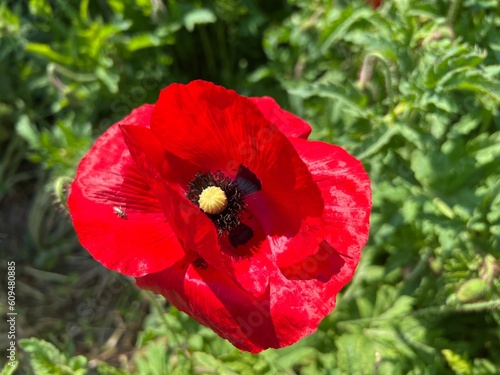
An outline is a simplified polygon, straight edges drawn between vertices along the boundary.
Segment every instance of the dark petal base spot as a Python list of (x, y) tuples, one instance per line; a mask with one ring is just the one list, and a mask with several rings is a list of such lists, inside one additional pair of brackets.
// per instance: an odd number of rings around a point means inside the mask
[(251, 194), (261, 190), (262, 187), (261, 182), (253, 172), (243, 165), (240, 165), (237, 173), (236, 180), (239, 188), (243, 191), (245, 195)]
[(203, 190), (210, 186), (220, 187), (225, 193), (228, 200), (228, 204), (225, 210), (218, 214), (205, 214), (210, 218), (217, 228), (219, 235), (225, 232), (229, 232), (240, 225), (240, 219), (239, 215), (245, 208), (244, 197), (244, 193), (239, 187), (237, 183), (224, 175), (221, 171), (214, 173), (197, 173), (188, 186), (188, 191), (186, 196), (194, 205), (199, 206), (199, 197)]
[(229, 233), (229, 241), (231, 245), (235, 248), (241, 245), (244, 245), (253, 238), (253, 230), (248, 226), (244, 224), (240, 224), (239, 226), (235, 228), (230, 232)]
[[(225, 193), (228, 200), (227, 208), (219, 214), (211, 214), (205, 213), (211, 220), (217, 228), (222, 250), (232, 256), (241, 257), (250, 256), (262, 240), (260, 226), (259, 222), (252, 217), (246, 210), (245, 196), (257, 192), (262, 189), (261, 182), (253, 172), (241, 164), (234, 179), (225, 176), (221, 171), (202, 173), (197, 173), (188, 185), (188, 189), (186, 196), (193, 204), (199, 207), (199, 196), (207, 187), (214, 186), (221, 188)], [(195, 265), (201, 265), (197, 259), (193, 264)]]
[(201, 268), (199, 269), (205, 270), (208, 268), (208, 264), (207, 263), (203, 258), (199, 257), (192, 262), (192, 264), (197, 268)]

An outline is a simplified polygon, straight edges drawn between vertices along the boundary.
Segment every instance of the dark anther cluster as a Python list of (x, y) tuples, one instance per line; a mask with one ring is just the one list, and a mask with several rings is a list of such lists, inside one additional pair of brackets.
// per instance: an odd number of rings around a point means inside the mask
[(220, 235), (225, 231), (229, 232), (240, 225), (240, 219), (239, 215), (241, 211), (245, 209), (244, 194), (236, 182), (227, 177), (226, 178), (222, 172), (218, 171), (214, 173), (209, 172), (205, 173), (197, 173), (188, 186), (188, 190), (186, 197), (194, 204), (198, 206), (199, 197), (203, 190), (210, 186), (215, 186), (220, 188), (225, 192), (228, 202), (226, 209), (218, 214), (206, 214), (215, 224)]
[(213, 173), (209, 172), (205, 173), (197, 173), (188, 186), (188, 190), (186, 197), (195, 205), (199, 206), (199, 197), (203, 190), (210, 186), (215, 186), (219, 187), (225, 192), (228, 204), (225, 210), (218, 214), (211, 214), (205, 213), (212, 221), (215, 225), (220, 236), (227, 231), (230, 243), (235, 248), (248, 242), (253, 236), (253, 229), (242, 223), (240, 219), (240, 214), (246, 207), (244, 200), (245, 196), (256, 192), (262, 189), (261, 183), (254, 173), (241, 164), (234, 181), (227, 177), (220, 171)]

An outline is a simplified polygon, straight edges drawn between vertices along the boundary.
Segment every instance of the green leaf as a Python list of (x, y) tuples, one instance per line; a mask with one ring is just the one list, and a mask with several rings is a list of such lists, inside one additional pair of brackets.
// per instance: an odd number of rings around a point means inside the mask
[(102, 67), (97, 67), (96, 71), (95, 72), (96, 76), (102, 81), (111, 93), (115, 93), (118, 92), (119, 75), (115, 73), (114, 74), (106, 69)]
[(31, 123), (30, 119), (25, 115), (21, 115), (16, 125), (16, 132), (26, 141), (27, 141), (30, 147), (36, 149), (40, 144), (40, 134), (35, 125)]
[(45, 0), (30, 0), (29, 2), (29, 6), (30, 12), (34, 15), (40, 15), (51, 16), (52, 12), (52, 10), (49, 2)]
[(466, 303), (473, 302), (477, 301), (484, 297), (488, 292), (490, 288), (488, 284), (485, 280), (477, 278), (472, 279), (468, 280), (459, 287), (456, 293), (457, 300), (462, 303)]
[(398, 297), (392, 306), (381, 314), (381, 317), (388, 318), (395, 318), (395, 319), (404, 317), (412, 311), (412, 307), (414, 302), (414, 298), (407, 296), (402, 295)]
[(374, 154), (378, 152), (381, 148), (385, 146), (390, 142), (394, 135), (400, 131), (395, 127), (390, 128), (385, 128), (381, 135), (377, 138), (372, 140), (371, 143), (366, 146), (362, 152), (357, 155), (357, 159), (363, 160), (367, 159)]
[(91, 0), (82, 0), (80, 4), (79, 15), (80, 15), (80, 19), (84, 22), (88, 22), (88, 13), (89, 1)]
[(498, 102), (500, 102), (500, 83), (496, 82), (479, 80), (474, 81), (461, 79), (460, 82), (446, 87), (446, 91), (458, 91), (456, 90), (465, 91), (470, 91), (474, 93), (482, 94), (486, 94), (494, 99)]
[(160, 340), (156, 342), (150, 342), (147, 346), (147, 351), (139, 353), (134, 359), (140, 374), (143, 375), (161, 375), (171, 373), (167, 355), (169, 354), (166, 349), (166, 344)]
[(352, 12), (352, 8), (347, 8), (339, 17), (336, 21), (328, 31), (330, 33), (323, 43), (320, 47), (323, 53), (327, 53), (330, 48), (337, 42), (341, 39), (345, 37), (350, 28), (357, 22), (363, 20), (367, 20), (373, 15), (373, 11), (368, 8), (361, 8), (356, 11)]
[(20, 345), (23, 350), (31, 354), (29, 361), (36, 375), (68, 375), (73, 374), (72, 368), (68, 364), (67, 358), (52, 344), (46, 341), (33, 338), (20, 340)]
[(199, 24), (204, 24), (215, 23), (217, 19), (214, 13), (210, 10), (205, 8), (195, 9), (186, 14), (184, 18), (184, 24), (186, 28), (190, 32), (194, 30), (195, 26)]
[(25, 48), (27, 52), (32, 52), (47, 58), (48, 59), (53, 62), (56, 62), (65, 65), (71, 65), (74, 63), (74, 59), (68, 56), (65, 56), (53, 50), (48, 44), (36, 43), (28, 43)]
[(469, 362), (463, 358), (463, 357), (449, 349), (443, 349), (441, 352), (445, 358), (448, 364), (453, 370), (457, 375), (473, 375), (472, 368)]
[(126, 3), (120, 0), (108, 0), (107, 3), (113, 10), (115, 12), (113, 13), (122, 14), (124, 13)]
[(282, 368), (292, 368), (296, 365), (302, 362), (312, 358), (312, 359), (316, 358), (317, 352), (315, 348), (309, 347), (297, 347), (299, 348), (294, 348), (283, 355), (281, 355), (276, 359), (276, 363)]
[(464, 114), (466, 115), (462, 116), (460, 120), (453, 125), (453, 127), (450, 132), (450, 135), (465, 135), (469, 133), (473, 130), (477, 128), (480, 123), (480, 119), (470, 114)]
[(116, 368), (106, 363), (107, 362), (102, 362), (99, 362), (97, 366), (97, 370), (99, 375), (127, 375), (127, 372), (124, 371)]
[(361, 334), (344, 334), (335, 342), (338, 349), (337, 358), (338, 368), (342, 374), (372, 374), (375, 367), (375, 351), (373, 343), (369, 338)]
[(483, 165), (491, 162), (500, 160), (500, 143), (496, 143), (488, 147), (486, 147), (478, 151), (475, 155), (475, 157), (478, 163), (478, 165)]
[(368, 298), (362, 296), (356, 299), (356, 304), (361, 318), (368, 318), (373, 316), (373, 305), (368, 299)]
[(18, 360), (14, 361), (12, 365), (11, 366), (11, 362), (7, 362), (3, 368), (0, 373), (0, 375), (9, 375), (14, 374), (18, 366), (19, 362)]
[(141, 33), (134, 36), (130, 38), (126, 44), (127, 49), (132, 52), (146, 48), (155, 47), (160, 45), (160, 39), (156, 36), (152, 34), (146, 33)]
[(202, 352), (194, 352), (193, 355), (193, 363), (197, 366), (198, 366), (202, 367), (205, 371), (218, 369), (221, 365), (221, 362), (213, 356), (209, 354)]

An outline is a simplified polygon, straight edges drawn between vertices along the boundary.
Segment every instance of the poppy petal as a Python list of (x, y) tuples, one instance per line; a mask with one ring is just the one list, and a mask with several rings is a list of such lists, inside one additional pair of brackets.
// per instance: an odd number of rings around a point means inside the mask
[(182, 186), (184, 179), (183, 175), (194, 168), (191, 164), (165, 151), (160, 143), (149, 129), (136, 126), (122, 126), (121, 129), (134, 161), (139, 169), (146, 176), (147, 182), (152, 191), (159, 201), (165, 216), (174, 232), (181, 242), (184, 248), (197, 253), (211, 263), (217, 263), (220, 259), (216, 230), (209, 218), (197, 207), (190, 202), (185, 196)]
[[(326, 202), (322, 218), (308, 218), (303, 222), (301, 231), (297, 236), (287, 239), (281, 238), (271, 241), (281, 271), (270, 275), (271, 314), (280, 343), (288, 345), (315, 331), (322, 319), (334, 309), (338, 292), (350, 281), (360, 259), (361, 250), (368, 238), (371, 203), (371, 191), (369, 179), (361, 163), (340, 147), (320, 142), (314, 142), (297, 139), (292, 141), (299, 154), (307, 165)], [(308, 293), (301, 294), (301, 298), (297, 298), (297, 290), (307, 290)], [(279, 329), (291, 325), (295, 329)]]
[[(252, 247), (245, 255), (252, 253), (252, 257), (236, 255), (234, 247), (224, 242), (220, 243), (214, 224), (202, 211), (185, 197), (186, 176), (194, 175), (197, 167), (163, 150), (162, 146), (149, 129), (135, 126), (121, 126), (127, 144), (135, 161), (139, 168), (147, 178), (148, 184), (161, 203), (164, 214), (174, 232), (181, 242), (184, 248), (195, 253), (221, 272), (228, 274), (242, 287), (248, 290), (255, 295), (260, 295), (265, 292), (268, 284), (268, 269), (271, 262), (270, 258), (272, 254), (267, 243), (262, 244), (263, 234), (259, 230), (243, 248)], [(259, 229), (254, 222), (253, 227)]]
[(276, 257), (277, 263), (279, 267), (290, 267), (301, 261), (307, 257), (316, 253), (319, 245), (325, 238), (327, 229), (324, 220), (320, 217), (310, 217), (303, 220), (300, 231), (294, 237), (282, 236), (275, 236), (269, 239), (272, 250)]
[[(249, 209), (260, 218), (266, 233), (292, 235), (298, 231), (303, 217), (317, 215), (323, 204), (320, 193), (316, 187), (306, 167), (285, 135), (265, 119), (254, 103), (230, 90), (202, 81), (194, 81), (187, 85), (172, 84), (162, 91), (153, 114), (151, 130), (158, 138), (164, 147), (180, 158), (187, 160), (205, 170), (213, 171), (220, 170), (228, 176), (234, 178), (240, 166), (244, 166), (258, 177), (262, 186), (261, 190), (248, 196)], [(308, 204), (300, 204), (306, 199)]]
[[(350, 280), (359, 260), (352, 258), (342, 258), (332, 249), (326, 246), (329, 250), (318, 251), (317, 255), (306, 258), (310, 264), (298, 268), (305, 273), (297, 273), (295, 279), (278, 272), (272, 275), (270, 281), (270, 292), (271, 318), (274, 323), (275, 331), (281, 346), (290, 345), (315, 331), (322, 319), (332, 311), (336, 304), (336, 297), (341, 288)], [(298, 291), (308, 291), (303, 293)]]
[(92, 148), (80, 163), (68, 200), (68, 204), (75, 229), (81, 243), (92, 255), (97, 260), (107, 267), (129, 276), (139, 276), (164, 269), (180, 259), (184, 253), (174, 233), (166, 221), (159, 202), (145, 182), (145, 178), (137, 168), (128, 150), (119, 127), (120, 123), (134, 123), (143, 127), (149, 126), (153, 106), (145, 105), (135, 110), (120, 122), (112, 126), (97, 140)]
[[(80, 164), (68, 201), (75, 228), (82, 244), (105, 266), (136, 278), (138, 286), (162, 294), (174, 305), (234, 344), (238, 348), (256, 353), (267, 348), (280, 348), (291, 344), (316, 330), (320, 322), (335, 307), (337, 294), (352, 277), (368, 237), (371, 191), (369, 179), (360, 162), (339, 147), (306, 140), (311, 130), (307, 123), (280, 108), (272, 98), (247, 98), (208, 82), (194, 81), (187, 85), (173, 84), (162, 91), (156, 106), (142, 106), (102, 135)], [(234, 220), (224, 229), (197, 206), (192, 185), (196, 176), (219, 171), (234, 181), (243, 197), (238, 197), (237, 217), (217, 217)]]
[[(291, 279), (278, 272), (273, 272), (267, 292), (257, 299), (238, 286), (231, 278), (211, 267), (203, 269), (194, 266), (185, 260), (163, 271), (136, 279), (138, 286), (161, 294), (175, 306), (208, 327), (240, 349), (256, 353), (269, 348), (279, 348), (290, 345), (316, 330), (320, 322), (335, 306), (337, 294), (341, 288), (351, 277), (357, 263), (357, 259), (339, 260), (339, 255), (332, 249), (323, 246), (316, 257), (318, 267), (331, 278), (327, 281), (320, 276), (315, 276), (305, 279), (299, 274), (300, 279)], [(332, 269), (331, 255), (338, 266)]]
[(270, 311), (268, 291), (259, 299), (255, 298), (237, 285), (231, 278), (211, 267), (203, 268), (194, 266), (187, 257), (183, 260), (163, 271), (136, 279), (138, 286), (161, 294), (169, 301), (180, 310), (186, 313), (202, 324), (209, 327), (222, 337), (228, 340), (240, 349), (256, 353), (270, 347), (279, 348), (280, 344), (277, 339)]
[(369, 233), (369, 218), (372, 204), (370, 180), (361, 162), (349, 154), (341, 147), (317, 141), (306, 141), (295, 138), (292, 143), (303, 160), (309, 168), (315, 182), (321, 191), (325, 203), (324, 212), (322, 217), (325, 223), (327, 235), (325, 239), (334, 249), (344, 256), (359, 258), (360, 251), (366, 243)]
[(366, 243), (369, 232), (369, 216), (371, 208), (371, 191), (369, 179), (361, 163), (340, 147), (317, 141), (305, 141), (297, 139), (291, 141), (309, 169), (315, 182), (321, 191), (325, 206), (321, 217), (307, 218), (303, 221), (301, 229), (295, 237), (274, 237), (271, 242), (279, 267), (289, 267), (296, 264), (314, 253), (323, 240), (342, 255), (359, 259), (361, 249)]
[(255, 104), (267, 120), (273, 124), (284, 134), (288, 137), (295, 138), (300, 138), (307, 139), (311, 132), (311, 126), (305, 121), (289, 112), (282, 109), (272, 97), (250, 97), (249, 99)]

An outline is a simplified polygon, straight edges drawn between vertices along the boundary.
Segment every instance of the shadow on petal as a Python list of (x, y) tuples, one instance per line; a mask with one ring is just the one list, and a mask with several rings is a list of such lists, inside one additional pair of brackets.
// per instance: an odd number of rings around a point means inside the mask
[(238, 286), (236, 282), (213, 267), (202, 265), (197, 254), (189, 252), (183, 259), (165, 270), (136, 279), (137, 286), (161, 294), (169, 301), (180, 310), (185, 312), (200, 323), (211, 328), (220, 336), (228, 340), (240, 349), (256, 353), (270, 347), (279, 348), (280, 344), (271, 314), (270, 307), (269, 286), (259, 298), (253, 297), (250, 293)]
[(311, 280), (315, 279), (326, 284), (334, 275), (338, 274), (346, 262), (341, 255), (331, 246), (324, 240), (319, 245), (317, 251), (298, 262), (289, 266), (280, 268), (283, 275), (290, 280)]
[[(199, 275), (213, 295), (212, 304), (205, 313), (209, 316), (217, 311), (217, 318), (205, 320), (204, 324), (210, 326), (221, 336), (227, 339), (240, 349), (256, 352), (269, 348), (279, 348), (280, 345), (270, 310), (269, 286), (264, 294), (256, 299), (250, 294), (238, 287), (234, 282), (217, 272), (210, 272), (210, 270), (197, 270)], [(205, 292), (205, 296), (211, 294)]]

